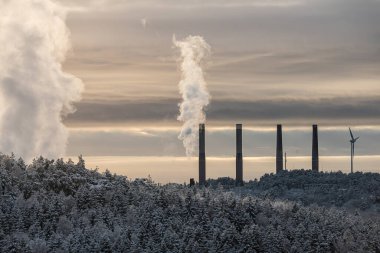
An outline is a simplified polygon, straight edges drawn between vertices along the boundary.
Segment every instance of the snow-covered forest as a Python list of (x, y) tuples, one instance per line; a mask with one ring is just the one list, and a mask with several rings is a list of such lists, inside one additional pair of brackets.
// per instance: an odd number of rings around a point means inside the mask
[(209, 187), (203, 187), (174, 184), (160, 186), (149, 180), (137, 180), (131, 181), (124, 177), (86, 169), (84, 160), (80, 158), (78, 163), (38, 159), (28, 166), (20, 159), (0, 154), (0, 252), (209, 252), (380, 252), (380, 178), (378, 174), (313, 173), (309, 171), (284, 172), (280, 175), (266, 175), (259, 181), (248, 182), (244, 187), (233, 187), (234, 182), (230, 179), (208, 180)]
[[(259, 180), (247, 182), (243, 188), (239, 188), (239, 192), (245, 192), (245, 194), (253, 195), (269, 199), (278, 199), (295, 201), (307, 205), (316, 204), (320, 206), (331, 207), (338, 207), (350, 211), (365, 213), (369, 215), (375, 214), (380, 215), (380, 173), (365, 173), (357, 172), (353, 174), (345, 174), (341, 172), (334, 172), (328, 173), (300, 170), (293, 171), (284, 171), (278, 174), (266, 174)], [(221, 185), (226, 189), (236, 190), (234, 180), (230, 178), (220, 178), (216, 180), (208, 180), (209, 185), (215, 188)]]

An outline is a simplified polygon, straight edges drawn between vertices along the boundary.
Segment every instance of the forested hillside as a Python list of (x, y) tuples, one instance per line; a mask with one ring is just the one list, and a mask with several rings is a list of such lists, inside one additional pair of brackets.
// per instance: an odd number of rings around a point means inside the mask
[[(293, 174), (286, 174), (282, 177), (267, 176), (258, 182), (252, 182), (233, 191), (222, 186), (208, 187), (193, 187), (175, 184), (159, 186), (148, 180), (129, 181), (124, 177), (87, 170), (82, 159), (76, 164), (70, 161), (66, 163), (61, 160), (51, 161), (41, 158), (26, 166), (22, 160), (16, 160), (12, 157), (0, 155), (0, 252), (211, 252), (380, 252), (380, 223), (379, 216), (365, 217), (360, 214), (309, 203), (309, 206), (275, 198), (289, 195), (289, 184), (283, 184), (287, 180), (291, 181)], [(378, 181), (374, 181), (368, 193), (379, 188)], [(315, 188), (321, 182), (317, 181)]]
[[(295, 201), (307, 205), (316, 204), (327, 207), (338, 207), (350, 211), (358, 211), (373, 214), (380, 215), (380, 173), (366, 173), (358, 172), (351, 174), (345, 174), (341, 172), (321, 173), (303, 170), (295, 170), (293, 171), (284, 171), (278, 174), (265, 174), (258, 182), (257, 180), (248, 182), (242, 187), (238, 189), (239, 192), (263, 198)], [(230, 178), (221, 178), (214, 180), (208, 180), (208, 184), (214, 188), (221, 186), (225, 189), (230, 189), (236, 191), (234, 180)]]

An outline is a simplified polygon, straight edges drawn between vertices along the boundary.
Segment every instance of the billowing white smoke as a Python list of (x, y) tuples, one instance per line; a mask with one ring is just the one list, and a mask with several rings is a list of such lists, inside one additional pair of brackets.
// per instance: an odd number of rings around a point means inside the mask
[(74, 111), (72, 103), (80, 100), (83, 84), (78, 78), (63, 72), (61, 63), (65, 60), (66, 54), (70, 48), (69, 32), (65, 24), (65, 12), (61, 7), (51, 0), (0, 0), (0, 152), (7, 153), (14, 152), (17, 156), (21, 156), (27, 160), (40, 155), (52, 158), (64, 155), (68, 136), (68, 131), (62, 123), (62, 117)]
[(202, 68), (202, 61), (210, 52), (210, 47), (202, 37), (198, 36), (189, 36), (180, 42), (173, 38), (173, 44), (181, 50), (181, 64), (182, 78), (179, 84), (180, 93), (183, 100), (180, 105), (180, 115), (178, 116), (178, 120), (184, 122), (179, 137), (179, 139), (183, 141), (187, 156), (192, 156), (196, 150), (198, 141), (198, 128), (200, 123), (205, 123), (206, 117), (203, 109), (209, 104), (210, 96), (207, 90)]

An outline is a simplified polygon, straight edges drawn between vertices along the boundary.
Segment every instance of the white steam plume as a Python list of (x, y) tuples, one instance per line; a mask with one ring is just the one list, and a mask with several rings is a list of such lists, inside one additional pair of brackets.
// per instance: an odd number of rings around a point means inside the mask
[(196, 150), (198, 138), (198, 128), (200, 123), (205, 123), (206, 119), (204, 108), (209, 104), (210, 96), (207, 89), (201, 64), (204, 57), (210, 53), (210, 47), (202, 37), (198, 36), (188, 36), (187, 38), (181, 41), (177, 41), (174, 36), (173, 41), (174, 45), (180, 49), (181, 53), (181, 64), (182, 78), (179, 84), (179, 89), (183, 100), (179, 106), (180, 114), (177, 119), (183, 123), (179, 139), (183, 141), (187, 156), (192, 156)]
[(27, 160), (39, 155), (54, 158), (65, 155), (68, 132), (62, 122), (62, 117), (74, 111), (72, 103), (80, 100), (83, 84), (80, 80), (72, 75), (63, 72), (62, 63), (65, 59), (66, 54), (70, 49), (69, 32), (65, 22), (66, 11), (52, 0), (0, 0), (0, 133), (0, 152), (7, 153), (14, 152), (16, 156), (21, 156)]

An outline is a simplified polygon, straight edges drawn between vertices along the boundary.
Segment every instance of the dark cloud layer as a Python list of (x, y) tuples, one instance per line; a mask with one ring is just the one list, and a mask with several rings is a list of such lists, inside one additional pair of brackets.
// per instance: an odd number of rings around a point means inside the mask
[[(251, 101), (213, 100), (211, 104), (207, 109), (207, 117), (209, 122), (220, 124), (227, 124), (234, 121), (251, 122), (258, 124), (274, 124), (278, 122), (282, 122), (295, 125), (303, 125), (311, 123), (321, 123), (327, 125), (343, 125), (350, 124), (363, 125), (380, 124), (380, 97), (367, 97), (363, 98), (345, 97), (339, 97), (337, 98), (331, 98), (308, 100), (283, 99)], [(66, 122), (69, 126), (92, 125), (99, 125), (110, 126), (117, 124), (137, 125), (143, 123), (151, 123), (155, 122), (159, 124), (164, 122), (170, 125), (176, 124), (176, 117), (178, 113), (178, 100), (172, 99), (162, 99), (153, 101), (120, 101), (98, 102), (84, 102), (77, 105), (78, 111), (67, 118)]]

